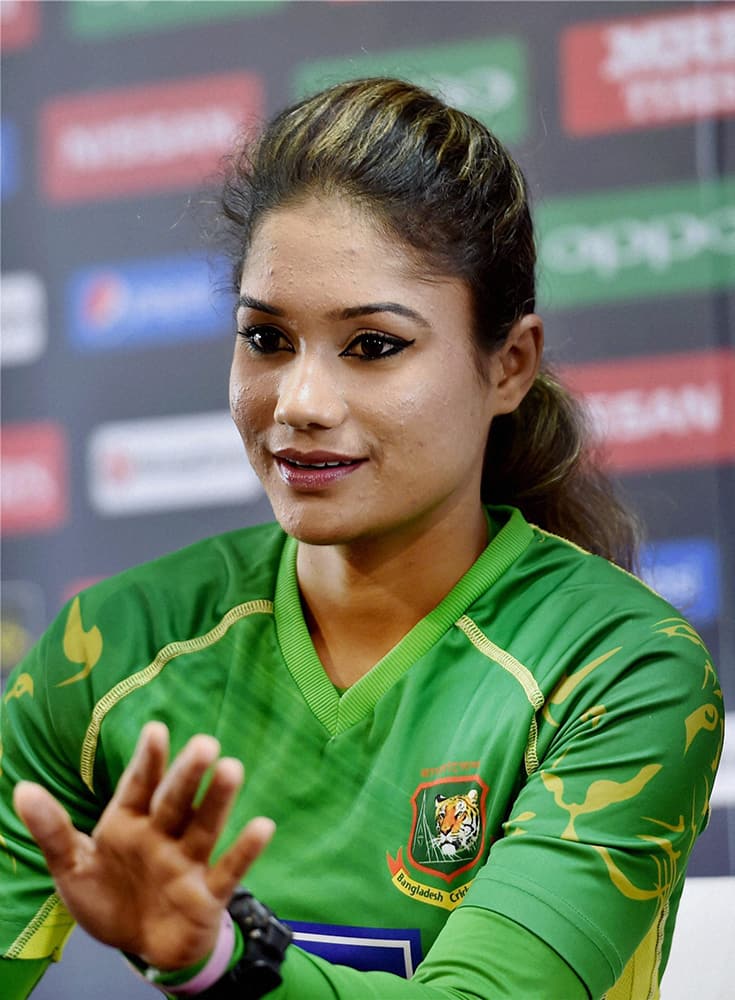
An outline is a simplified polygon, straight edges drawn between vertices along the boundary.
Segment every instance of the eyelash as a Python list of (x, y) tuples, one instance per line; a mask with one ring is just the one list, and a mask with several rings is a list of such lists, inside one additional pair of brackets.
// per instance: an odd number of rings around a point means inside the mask
[(287, 349), (281, 347), (275, 347), (269, 350), (257, 345), (256, 338), (265, 334), (273, 334), (278, 338), (284, 338), (284, 335), (275, 327), (263, 324), (257, 325), (249, 326), (242, 330), (237, 331), (238, 337), (244, 339), (248, 349), (254, 353), (262, 355), (267, 354), (273, 354)]
[[(412, 340), (407, 340), (386, 334), (372, 331), (359, 334), (353, 339), (344, 351), (340, 352), (340, 357), (353, 357), (361, 361), (370, 362), (384, 359), (400, 353), (416, 341)], [(238, 336), (244, 339), (248, 350), (258, 355), (270, 355), (283, 351), (292, 352), (292, 348), (276, 347), (268, 349), (258, 345), (256, 338), (265, 334), (273, 334), (280, 339), (285, 339), (285, 335), (274, 326), (264, 325), (254, 325), (238, 331)], [(384, 346), (390, 347), (387, 351), (373, 356), (355, 353), (351, 350), (358, 344), (363, 344), (370, 339), (378, 341)]]

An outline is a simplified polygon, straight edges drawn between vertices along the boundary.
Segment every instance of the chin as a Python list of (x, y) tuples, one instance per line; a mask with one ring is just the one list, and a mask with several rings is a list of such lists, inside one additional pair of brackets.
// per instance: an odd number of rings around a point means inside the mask
[(283, 531), (305, 544), (318, 546), (342, 544), (354, 540), (354, 531), (348, 530), (346, 526), (330, 523), (329, 519), (319, 515), (316, 511), (308, 512), (293, 509), (279, 510), (274, 507), (274, 514)]

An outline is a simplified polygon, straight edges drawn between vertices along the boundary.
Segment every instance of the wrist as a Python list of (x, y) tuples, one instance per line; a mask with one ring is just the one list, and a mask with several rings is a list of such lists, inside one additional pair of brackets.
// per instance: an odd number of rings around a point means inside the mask
[(242, 936), (242, 954), (222, 977), (200, 996), (200, 1000), (260, 1000), (281, 984), (282, 978), (280, 970), (288, 946), (293, 936), (290, 928), (278, 920), (270, 910), (256, 899), (246, 889), (238, 888), (227, 907)]
[(261, 1000), (282, 982), (280, 968), (292, 938), (291, 930), (278, 920), (273, 913), (246, 890), (239, 888), (234, 894), (222, 916), (222, 921), (215, 948), (205, 959), (195, 965), (177, 971), (163, 971), (146, 965), (133, 956), (127, 956), (133, 965), (147, 981), (171, 997), (196, 996), (201, 1000)]
[(234, 924), (228, 910), (223, 910), (217, 938), (214, 948), (201, 960), (183, 968), (171, 970), (162, 970), (146, 964), (135, 956), (130, 955), (126, 956), (133, 966), (146, 981), (168, 995), (175, 997), (200, 995), (221, 978), (239, 959), (243, 950), (242, 934), (239, 928)]

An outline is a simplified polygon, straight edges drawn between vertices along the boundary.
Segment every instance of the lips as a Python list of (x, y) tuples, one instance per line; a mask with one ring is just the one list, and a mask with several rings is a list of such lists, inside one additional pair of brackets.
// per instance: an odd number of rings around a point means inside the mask
[(294, 459), (289, 459), (281, 458), (281, 460), (297, 468), (315, 469), (332, 468), (347, 465), (356, 465), (358, 460), (337, 460), (321, 462), (310, 462), (298, 461)]
[(317, 490), (322, 489), (352, 474), (364, 464), (365, 460), (341, 454), (322, 451), (302, 452), (289, 449), (279, 451), (274, 453), (275, 462), (282, 479), (290, 486), (302, 490)]

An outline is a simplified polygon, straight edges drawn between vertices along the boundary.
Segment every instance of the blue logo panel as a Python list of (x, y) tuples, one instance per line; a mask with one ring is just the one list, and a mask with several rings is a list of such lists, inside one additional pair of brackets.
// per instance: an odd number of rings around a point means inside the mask
[(688, 538), (650, 543), (644, 547), (641, 556), (642, 578), (696, 626), (707, 625), (717, 620), (720, 612), (720, 564), (718, 547), (713, 540), (705, 538)]
[(134, 349), (223, 335), (232, 329), (231, 300), (214, 289), (223, 286), (224, 263), (183, 255), (152, 260), (117, 263), (85, 269), (74, 274), (67, 287), (67, 329), (71, 342), (82, 351), (96, 351)]
[(422, 957), (419, 929), (399, 929), (371, 928), (287, 921), (294, 933), (294, 943), (305, 950), (332, 963), (346, 965), (361, 971), (384, 971), (406, 978), (412, 977)]
[(14, 195), (20, 186), (19, 141), (17, 128), (12, 120), (4, 119), (0, 122), (0, 197), (4, 200)]

